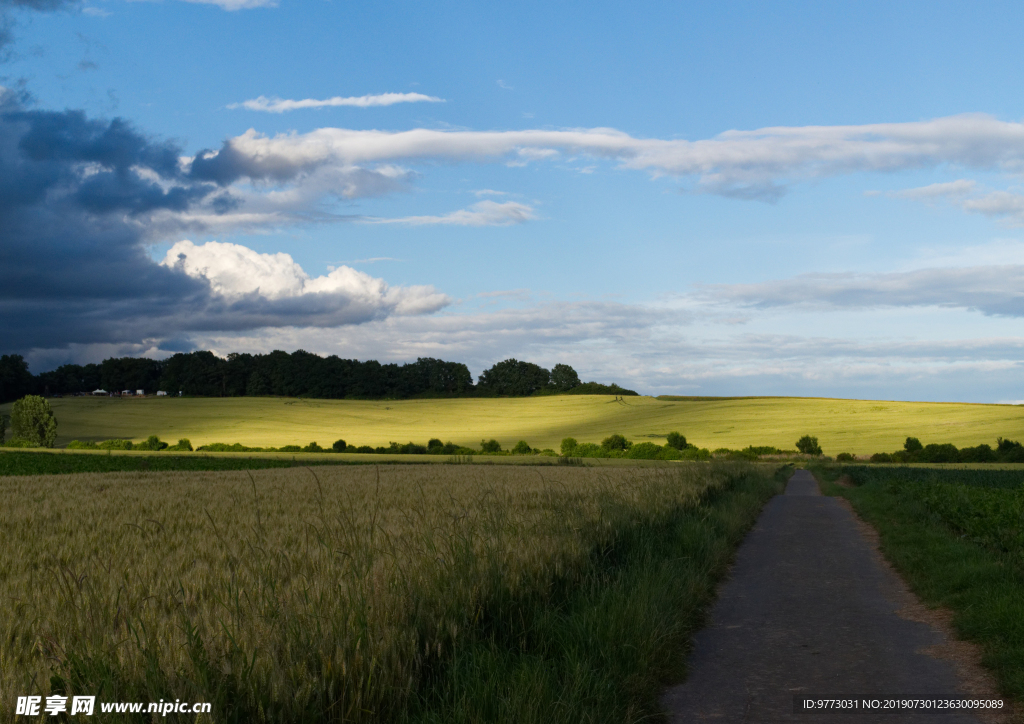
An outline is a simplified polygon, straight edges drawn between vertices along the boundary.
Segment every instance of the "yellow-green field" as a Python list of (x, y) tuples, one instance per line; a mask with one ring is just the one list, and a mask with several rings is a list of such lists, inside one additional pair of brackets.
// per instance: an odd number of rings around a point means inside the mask
[[(844, 452), (863, 454), (900, 449), (908, 434), (925, 442), (953, 443), (959, 447), (995, 442), (997, 437), (1024, 440), (1024, 406), (847, 400), (811, 398), (731, 398), (688, 400), (661, 400), (649, 397), (629, 397), (617, 402), (613, 396), (554, 396), (533, 398), (362, 401), (273, 398), (142, 398), (68, 398), (51, 400), (59, 425), (58, 446), (75, 439), (90, 440), (121, 438), (140, 440), (153, 434), (172, 442), (186, 436), (196, 446), (212, 442), (240, 443), (252, 446), (304, 445), (313, 440), (326, 447), (340, 437), (352, 445), (387, 445), (390, 441), (425, 443), (430, 437), (476, 447), (482, 438), (496, 438), (506, 448), (524, 438), (532, 447), (558, 449), (561, 439), (571, 436), (582, 442), (597, 442), (612, 433), (621, 433), (633, 440), (663, 443), (666, 433), (677, 429), (692, 443), (709, 449), (769, 445), (791, 450), (802, 434), (817, 435), (826, 455)], [(0, 408), (9, 415), (10, 404)]]
[[(6, 538), (0, 573), (0, 721), (13, 721), (13, 694), (100, 695), (100, 701), (200, 701), (214, 704), (214, 721), (277, 722), (397, 721), (424, 687), (422, 682), (496, 620), (515, 623), (560, 590), (609, 590), (597, 567), (630, 531), (647, 530), (646, 551), (675, 538), (658, 526), (693, 513), (691, 522), (676, 532), (689, 557), (700, 561), (688, 586), (662, 597), (668, 611), (701, 604), (714, 588), (706, 573), (721, 565), (774, 486), (771, 466), (690, 463), (661, 470), (564, 468), (546, 473), (518, 467), (426, 466), (295, 468), (247, 472), (119, 473), (0, 478), (0, 528)], [(624, 599), (624, 608), (600, 633), (585, 636), (612, 651), (636, 649), (608, 637), (629, 628), (652, 603), (643, 595)], [(736, 492), (733, 516), (704, 525), (713, 512), (707, 491)], [(578, 664), (580, 652), (567, 643), (565, 655), (584, 682), (598, 663)], [(549, 709), (531, 717), (475, 717), (472, 721), (559, 721)], [(577, 686), (548, 687), (564, 708)], [(536, 700), (536, 681), (525, 685), (524, 708)], [(639, 632), (644, 643), (662, 639), (661, 629)], [(594, 720), (571, 712), (560, 721)], [(719, 532), (728, 521), (735, 529), (728, 539)], [(503, 692), (514, 682), (496, 676)], [(208, 721), (174, 716), (166, 721)]]

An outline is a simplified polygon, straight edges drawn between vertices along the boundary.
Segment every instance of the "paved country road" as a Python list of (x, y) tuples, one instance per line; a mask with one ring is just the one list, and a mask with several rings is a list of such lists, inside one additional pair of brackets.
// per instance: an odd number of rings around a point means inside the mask
[(784, 495), (772, 499), (737, 552), (736, 562), (710, 614), (709, 626), (696, 636), (687, 682), (668, 690), (661, 701), (672, 722), (851, 722), (926, 722), (933, 724), (980, 722), (974, 713), (962, 710), (844, 711), (794, 711), (794, 698), (874, 700), (899, 699), (966, 699), (951, 663), (930, 656), (922, 650), (947, 641), (942, 633), (928, 625), (900, 617), (897, 612), (908, 593), (896, 575), (882, 564), (849, 509), (833, 498), (822, 496), (812, 475), (801, 469), (791, 477)]

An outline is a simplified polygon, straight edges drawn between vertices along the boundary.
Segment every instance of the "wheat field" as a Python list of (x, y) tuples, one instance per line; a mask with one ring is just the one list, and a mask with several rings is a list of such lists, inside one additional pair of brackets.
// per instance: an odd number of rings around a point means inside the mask
[(212, 442), (240, 443), (252, 446), (306, 445), (313, 440), (326, 447), (341, 437), (352, 445), (386, 446), (390, 441), (426, 443), (430, 437), (478, 448), (481, 439), (495, 438), (507, 449), (523, 438), (534, 447), (558, 450), (561, 439), (572, 436), (581, 442), (597, 442), (616, 432), (633, 440), (663, 443), (668, 432), (677, 430), (698, 447), (739, 449), (750, 445), (770, 445), (789, 450), (804, 433), (817, 436), (827, 455), (843, 452), (863, 454), (900, 449), (906, 436), (963, 447), (987, 443), (993, 446), (997, 437), (1024, 440), (1024, 406), (874, 401), (808, 398), (758, 398), (668, 399), (580, 395), (527, 398), (364, 401), (273, 398), (125, 398), (67, 398), (50, 400), (59, 423), (58, 446), (75, 439), (92, 440), (115, 438), (142, 440), (153, 433), (170, 442), (186, 436), (196, 446)]
[(567, 467), (549, 470), (464, 465), (301, 468), (205, 473), (126, 473), (0, 478), (0, 530), (5, 538), (0, 566), (0, 692), (103, 694), (113, 700), (213, 701), (216, 721), (387, 721), (401, 713), (424, 676), (503, 602), (547, 595), (555, 581), (571, 589), (592, 573), (592, 552), (632, 524), (698, 505), (703, 495), (756, 468), (733, 464), (690, 464), (657, 469)]

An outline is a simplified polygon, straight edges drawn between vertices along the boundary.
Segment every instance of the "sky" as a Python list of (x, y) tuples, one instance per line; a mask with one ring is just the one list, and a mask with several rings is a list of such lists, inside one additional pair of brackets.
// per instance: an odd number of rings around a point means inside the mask
[(995, 402), (1024, 400), (1024, 65), (1018, 60), (1024, 9), (1019, 3), (612, 3), (346, 2), (339, 0), (0, 0), (0, 352), (24, 354), (34, 372), (126, 354), (162, 358), (179, 351), (258, 352), (285, 349), (401, 363), (425, 356), (465, 362), (475, 375), (506, 357), (572, 365), (583, 379), (617, 383), (645, 394), (776, 395)]

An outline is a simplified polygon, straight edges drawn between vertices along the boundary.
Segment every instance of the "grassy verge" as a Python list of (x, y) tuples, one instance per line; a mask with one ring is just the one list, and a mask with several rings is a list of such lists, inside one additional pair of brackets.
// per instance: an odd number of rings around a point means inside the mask
[[(962, 471), (899, 467), (838, 466), (813, 470), (823, 482), (824, 493), (848, 498), (858, 513), (880, 532), (882, 550), (919, 597), (928, 605), (946, 607), (954, 613), (953, 625), (961, 638), (981, 644), (984, 665), (995, 673), (1003, 694), (1024, 703), (1024, 485), (1019, 474), (1006, 471)], [(845, 473), (855, 486), (847, 489), (832, 482)]]
[[(0, 574), (0, 720), (14, 720), (13, 695), (98, 695), (97, 721), (149, 721), (148, 716), (100, 715), (99, 701), (200, 701), (212, 703), (214, 722), (636, 721), (653, 713), (662, 682), (680, 675), (686, 646), (735, 547), (766, 500), (782, 486), (772, 467), (732, 462), (653, 468), (530, 468), (507, 466), (348, 466), (244, 472), (163, 472), (0, 478), (0, 523), (6, 542)], [(173, 713), (166, 721), (194, 721)]]
[(657, 698), (666, 683), (683, 678), (685, 657), (692, 635), (703, 625), (706, 609), (734, 551), (768, 499), (782, 490), (786, 470), (773, 477), (739, 474), (723, 488), (708, 491), (700, 505), (672, 512), (656, 520), (638, 521), (592, 554), (591, 571), (581, 586), (561, 590), (540, 600), (510, 601), (496, 607), (491, 617), (453, 656), (414, 709), (411, 720), (423, 722), (548, 722), (643, 722), (658, 713)]

